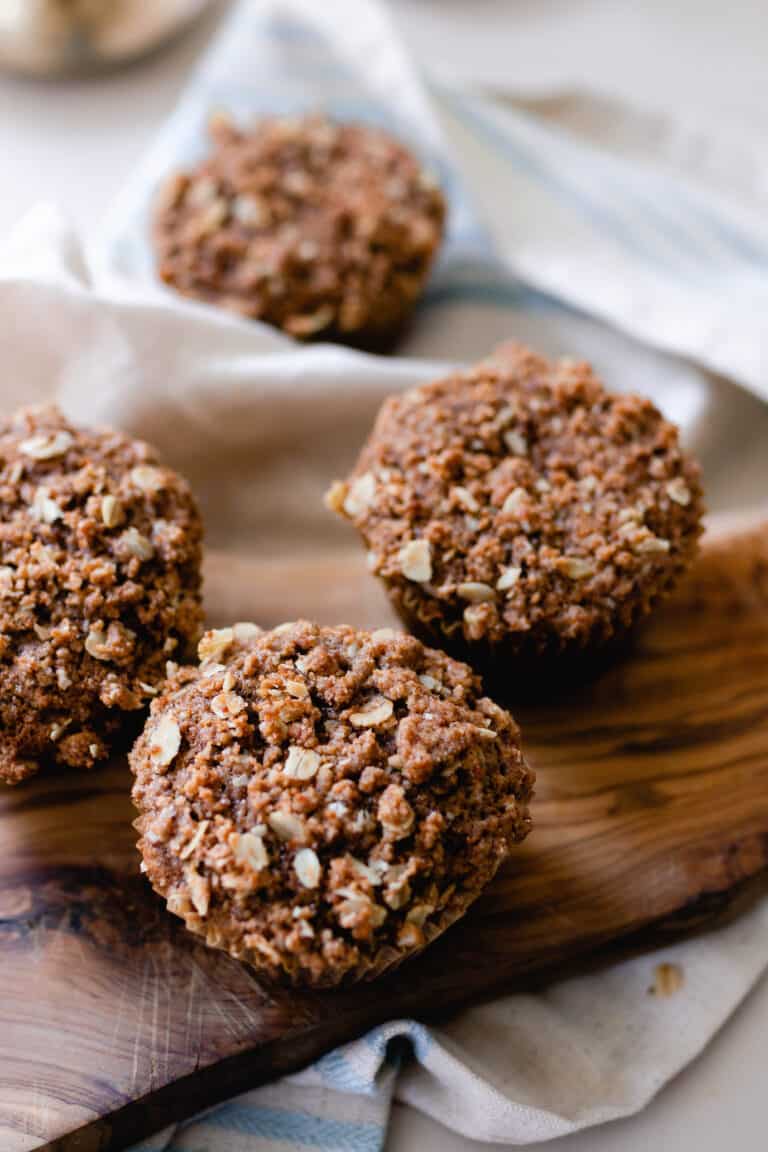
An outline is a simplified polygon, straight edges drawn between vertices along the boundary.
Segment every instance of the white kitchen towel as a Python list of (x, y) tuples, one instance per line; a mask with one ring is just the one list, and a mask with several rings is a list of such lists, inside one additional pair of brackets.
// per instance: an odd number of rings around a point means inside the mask
[[(718, 932), (615, 965), (594, 974), (561, 982), (536, 995), (516, 995), (467, 1011), (449, 1025), (428, 1029), (412, 1020), (391, 1022), (324, 1058), (306, 1072), (246, 1094), (185, 1124), (142, 1143), (134, 1152), (282, 1152), (321, 1149), (327, 1152), (379, 1152), (383, 1147), (392, 1096), (473, 1139), (518, 1146), (546, 1140), (627, 1115), (644, 1106), (666, 1082), (699, 1053), (763, 971), (768, 957), (768, 901), (749, 914)], [(682, 987), (666, 999), (650, 994), (659, 964), (674, 964), (682, 975)], [(388, 1044), (397, 1038), (407, 1041), (414, 1058), (400, 1068), (403, 1050), (396, 1045), (387, 1058)]]
[[(583, 127), (591, 112), (605, 130), (611, 113), (611, 140), (617, 124), (616, 110), (604, 102), (576, 97), (519, 103), (442, 89), (436, 92), (452, 142), (461, 152), (468, 181), (492, 230), (498, 254), (524, 281), (575, 305), (660, 348), (695, 359), (700, 364), (742, 382), (768, 399), (768, 335), (759, 330), (768, 305), (768, 197), (751, 183), (752, 197), (743, 190), (748, 178), (743, 166), (733, 173), (740, 195), (730, 195), (715, 184), (710, 167), (698, 181), (676, 171), (673, 163), (691, 149), (695, 136), (656, 132), (659, 148), (655, 163), (649, 161), (646, 136), (641, 161), (596, 145), (590, 135), (563, 131), (560, 122)], [(652, 119), (628, 113), (617, 121), (637, 133), (643, 124), (651, 134)], [(537, 107), (550, 115), (531, 115)]]
[[(449, 158), (430, 106), (380, 8), (366, 0), (271, 0), (239, 4), (152, 152), (115, 206), (89, 275), (76, 242), (51, 212), (33, 213), (0, 261), (1, 350), (8, 369), (0, 393), (4, 407), (55, 393), (74, 419), (113, 423), (153, 441), (190, 478), (204, 507), (209, 540), (225, 550), (257, 546), (278, 558), (306, 549), (347, 547), (349, 537), (322, 512), (321, 490), (349, 464), (384, 394), (432, 377), (441, 362), (473, 359), (500, 338), (519, 337), (546, 351), (591, 358), (613, 387), (649, 393), (675, 421), (704, 462), (710, 505), (724, 509), (762, 503), (768, 477), (768, 410), (757, 397), (701, 370), (724, 367), (753, 394), (764, 391), (762, 318), (741, 303), (744, 360), (716, 357), (703, 306), (705, 276), (714, 294), (724, 265), (701, 259), (682, 277), (691, 247), (660, 225), (659, 212), (671, 211), (688, 225), (686, 201), (674, 199), (682, 185), (665, 177), (650, 193), (631, 193), (655, 174), (627, 157), (612, 160), (608, 185), (604, 154), (524, 110), (441, 90), (437, 97), (458, 158)], [(469, 1011), (439, 1029), (399, 1020), (328, 1056), (300, 1075), (255, 1090), (141, 1146), (166, 1151), (264, 1152), (270, 1149), (379, 1149), (393, 1093), (465, 1134), (507, 1143), (529, 1143), (633, 1112), (703, 1048), (768, 964), (768, 904), (722, 930), (529, 995), (513, 995)], [(410, 141), (437, 170), (450, 196), (449, 240), (402, 356), (382, 359), (331, 346), (300, 348), (275, 331), (178, 298), (154, 281), (147, 239), (148, 211), (155, 185), (173, 163), (201, 154), (207, 113), (222, 106), (245, 118), (264, 110), (294, 111), (321, 105), (335, 114), (375, 119)], [(682, 986), (667, 1000), (647, 995), (660, 961), (676, 962), (683, 974)], [(723, 236), (742, 226), (723, 198), (712, 202)], [(483, 202), (492, 229), (480, 226), (463, 189), (466, 183)], [(587, 315), (577, 305), (645, 338), (645, 345)], [(414, 1058), (398, 1070), (403, 1051), (389, 1041), (407, 1036)], [(666, 307), (657, 309), (647, 276), (649, 263)], [(729, 283), (746, 285), (748, 259)], [(670, 348), (689, 355), (698, 365), (667, 354)]]

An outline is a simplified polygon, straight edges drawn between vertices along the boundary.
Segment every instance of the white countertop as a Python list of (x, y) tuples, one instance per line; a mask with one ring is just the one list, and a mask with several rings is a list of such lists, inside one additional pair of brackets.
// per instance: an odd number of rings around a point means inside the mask
[[(674, 108), (717, 131), (766, 131), (765, 109), (768, 104), (768, 70), (765, 66), (766, 18), (762, 0), (645, 0), (641, 5), (634, 0), (392, 0), (397, 19), (418, 63), (447, 78), (482, 73), (487, 83), (538, 87), (587, 84), (654, 108)], [(172, 106), (191, 65), (205, 45), (215, 21), (211, 17), (170, 50), (112, 77), (59, 85), (0, 79), (0, 221), (8, 227), (33, 203), (42, 198), (54, 199), (87, 234)], [(768, 980), (764, 980), (707, 1051), (639, 1116), (557, 1141), (557, 1152), (716, 1152), (728, 1146), (741, 1152), (758, 1152), (767, 1146), (760, 1114), (765, 1081), (765, 1034), (768, 1027)], [(396, 1107), (387, 1146), (388, 1152), (458, 1152), (491, 1147), (463, 1139), (408, 1109)]]

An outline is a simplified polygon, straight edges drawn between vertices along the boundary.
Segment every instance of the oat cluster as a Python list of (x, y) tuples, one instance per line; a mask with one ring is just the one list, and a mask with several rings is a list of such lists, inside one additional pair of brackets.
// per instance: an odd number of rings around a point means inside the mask
[(59, 763), (83, 769), (104, 758), (129, 713), (142, 709), (157, 692), (170, 663), (187, 658), (199, 635), (202, 617), (200, 598), (201, 521), (187, 486), (172, 470), (162, 466), (148, 446), (112, 431), (75, 429), (54, 407), (25, 410), (0, 424), (0, 677), (0, 780), (14, 783), (34, 773), (44, 763)]
[(335, 123), (320, 117), (263, 120), (246, 132), (221, 115), (212, 124), (214, 151), (197, 169), (173, 175), (162, 190), (155, 217), (154, 236), (160, 278), (186, 295), (217, 304), (281, 328), (298, 339), (320, 338), (367, 344), (389, 339), (402, 327), (422, 289), (442, 236), (445, 207), (439, 188), (406, 148), (378, 129), (360, 125)]
[(477, 367), (386, 400), (350, 480), (334, 484), (326, 498), (331, 508), (354, 523), (367, 546), (370, 567), (383, 581), (394, 604), (411, 628), (423, 637), (478, 657), (513, 657), (597, 645), (630, 626), (671, 586), (693, 557), (701, 530), (702, 500), (698, 466), (681, 451), (677, 431), (646, 398), (608, 393), (586, 363), (550, 362), (518, 345), (506, 345)]
[(250, 624), (205, 634), (200, 670), (184, 670), (152, 704), (150, 719), (131, 756), (141, 853), (150, 882), (192, 931), (272, 978), (319, 985), (372, 976), (424, 946), (465, 911), (497, 869), (511, 844), (526, 835), (532, 778), (520, 751), (518, 730), (510, 715), (483, 695), (471, 669), (389, 628), (370, 633), (346, 627), (324, 628), (300, 621), (264, 633)]

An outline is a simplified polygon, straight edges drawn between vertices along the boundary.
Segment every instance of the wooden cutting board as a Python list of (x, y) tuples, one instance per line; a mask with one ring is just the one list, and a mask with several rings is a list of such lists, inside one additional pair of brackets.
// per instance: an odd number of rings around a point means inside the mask
[[(633, 652), (594, 683), (572, 684), (557, 701), (515, 707), (538, 778), (533, 833), (468, 916), (425, 954), (382, 982), (338, 993), (266, 993), (247, 969), (195, 942), (154, 897), (138, 873), (126, 763), (120, 760), (92, 775), (58, 773), (0, 793), (0, 1148), (5, 1152), (42, 1148), (83, 1152), (123, 1147), (168, 1122), (307, 1062), (388, 1016), (428, 1017), (521, 984), (650, 927), (689, 925), (714, 912), (768, 865), (768, 532), (762, 527), (708, 538), (699, 564), (683, 589), (640, 634)], [(298, 616), (379, 626), (390, 617), (384, 598), (356, 554), (278, 564), (218, 556), (209, 561), (208, 596), (212, 622), (251, 617), (267, 625)]]

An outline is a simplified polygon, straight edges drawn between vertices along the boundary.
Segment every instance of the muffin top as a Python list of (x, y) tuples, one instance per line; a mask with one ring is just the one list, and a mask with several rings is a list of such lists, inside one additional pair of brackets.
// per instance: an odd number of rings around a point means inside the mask
[(142, 855), (149, 880), (193, 931), (275, 978), (322, 986), (371, 975), (421, 947), (464, 911), (495, 872), (511, 844), (527, 833), (532, 776), (520, 752), (518, 729), (509, 714), (484, 697), (471, 670), (408, 636), (385, 628), (373, 633), (297, 622), (260, 634), (253, 628), (242, 645), (243, 625), (205, 634), (200, 671), (185, 670), (153, 704), (150, 719), (131, 756)]
[(163, 188), (156, 212), (154, 233), (160, 277), (183, 292), (278, 326), (299, 339), (330, 336), (350, 340), (398, 328), (419, 293), (442, 235), (445, 205), (437, 185), (405, 147), (378, 129), (316, 117), (262, 120), (246, 132), (221, 115), (211, 123), (215, 149), (197, 169), (174, 175)]
[(349, 481), (335, 484), (326, 498), (332, 508), (356, 524), (369, 550), (369, 565), (388, 584), (397, 604), (421, 623), (438, 622), (443, 634), (493, 646), (513, 637), (542, 646), (607, 638), (618, 622), (629, 624), (691, 559), (699, 535), (702, 503), (698, 466), (681, 451), (677, 431), (646, 398), (608, 393), (587, 363), (551, 362), (518, 345), (505, 345), (479, 366), (386, 400)]
[(0, 666), (4, 685), (0, 703), (0, 778), (15, 781), (35, 771), (42, 760), (87, 766), (108, 753), (108, 735), (121, 711), (140, 709), (157, 691), (168, 661), (187, 658), (201, 631), (200, 582), (201, 521), (186, 483), (160, 463), (147, 445), (113, 431), (76, 428), (55, 407), (24, 410), (0, 424)]

